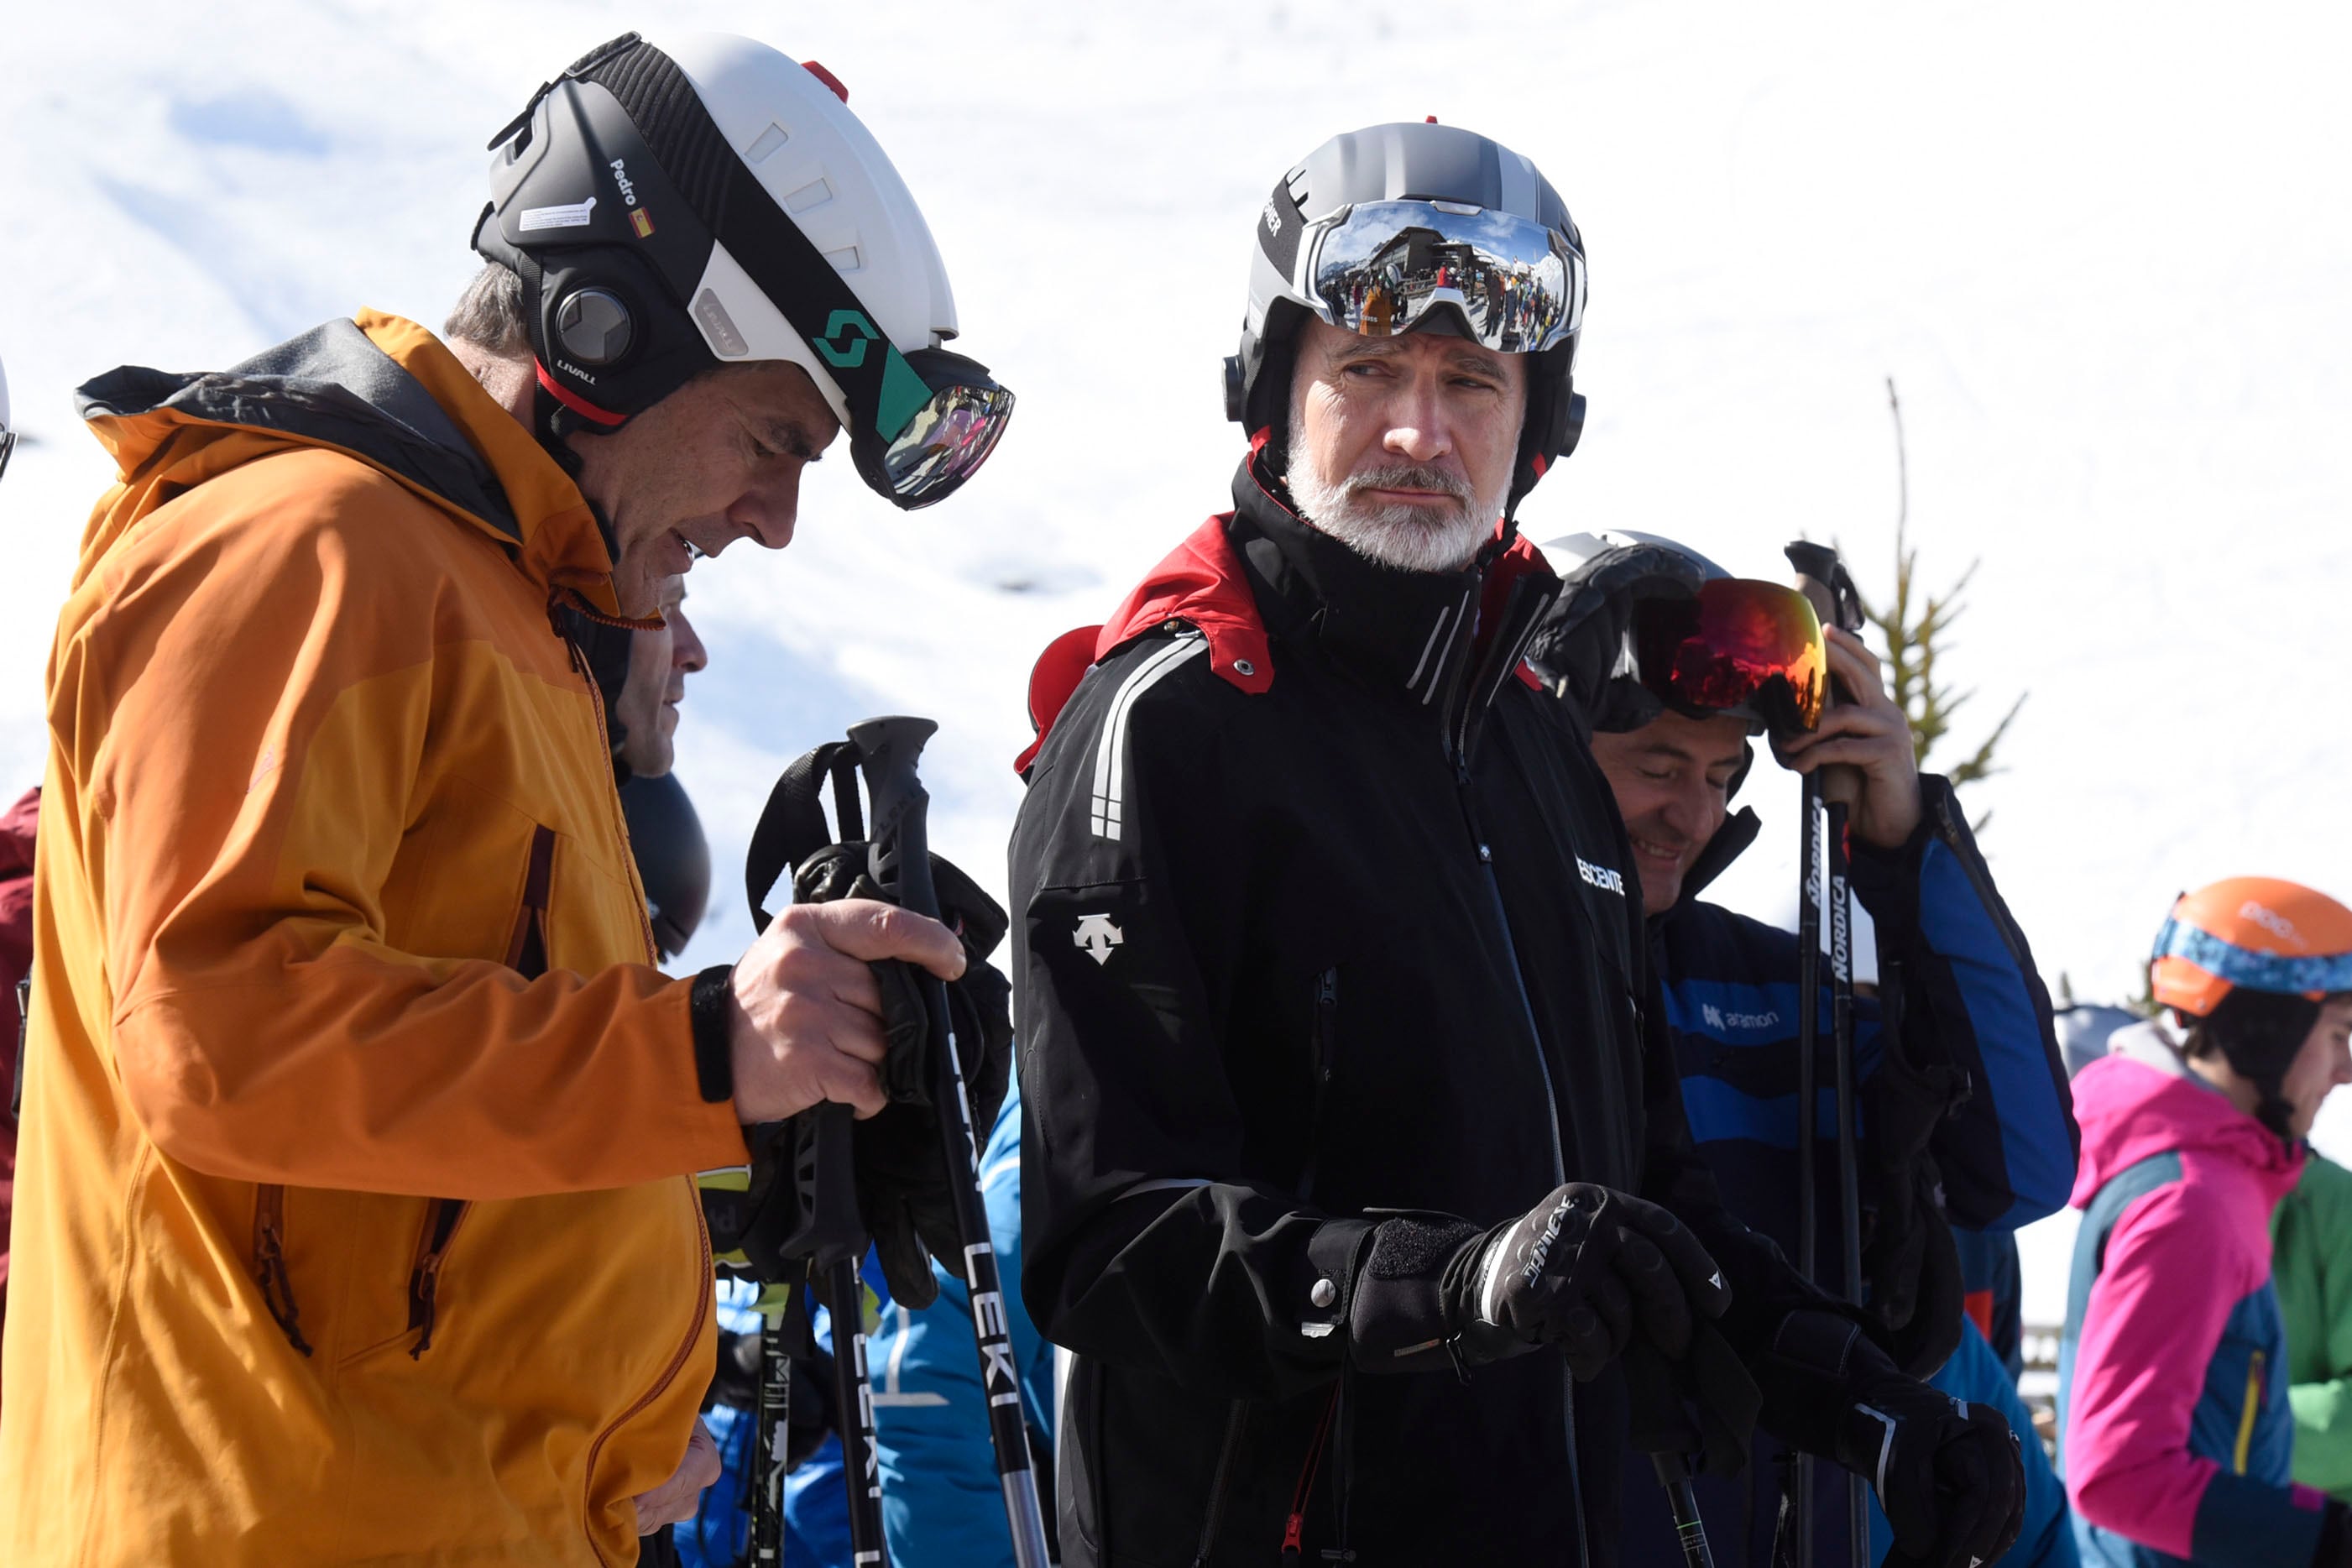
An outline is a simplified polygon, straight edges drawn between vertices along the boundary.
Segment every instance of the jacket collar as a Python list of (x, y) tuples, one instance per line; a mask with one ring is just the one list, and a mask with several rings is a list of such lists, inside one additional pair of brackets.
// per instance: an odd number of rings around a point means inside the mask
[(1405, 574), (1373, 564), (1305, 523), (1284, 499), (1280, 481), (1264, 478), (1247, 458), (1234, 479), (1235, 511), (1210, 518), (1146, 576), (1101, 626), (1078, 627), (1049, 644), (1032, 671), (1028, 701), (1035, 737), (1013, 763), (1024, 777), (1059, 714), (1087, 669), (1138, 637), (1174, 623), (1194, 627), (1205, 637), (1212, 672), (1246, 693), (1266, 692), (1276, 674), (1270, 635), (1318, 639), (1342, 666), (1402, 700), (1427, 705), (1444, 718), (1449, 746), (1462, 758), (1472, 751), (1486, 709), (1506, 681), (1515, 677), (1538, 691), (1542, 683), (1522, 661), (1527, 644), (1559, 585), (1535, 547), (1516, 537), (1484, 567), (1437, 574)]
[(205, 448), (233, 435), (258, 435), (284, 444), (333, 448), (375, 468), (457, 518), (507, 544), (521, 569), (551, 593), (570, 589), (604, 615), (618, 615), (611, 586), (612, 563), (586, 501), (572, 479), (436, 338), (413, 321), (363, 310), (352, 321), (332, 321), (221, 374), (175, 374), (131, 365), (109, 372), (78, 390), (79, 409), (127, 477), (154, 463), (189, 468), (188, 483), (218, 469), (203, 457)]
[[(1547, 602), (1558, 584), (1535, 547), (1516, 537), (1499, 552), (1454, 573), (1409, 573), (1371, 562), (1300, 519), (1279, 481), (1266, 474), (1254, 454), (1236, 471), (1233, 489), (1235, 509), (1226, 531), (1268, 631), (1281, 638), (1312, 638), (1340, 666), (1370, 686), (1424, 706), (1450, 710), (1499, 634), (1522, 642), (1520, 622), (1532, 588)], [(1514, 650), (1501, 669), (1507, 676), (1519, 661)], [(1493, 700), (1489, 688), (1475, 694), (1477, 706)]]

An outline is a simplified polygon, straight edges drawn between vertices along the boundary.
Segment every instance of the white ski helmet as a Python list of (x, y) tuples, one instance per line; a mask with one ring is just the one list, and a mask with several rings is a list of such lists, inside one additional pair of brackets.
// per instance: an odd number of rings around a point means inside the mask
[(832, 75), (743, 37), (692, 34), (658, 48), (633, 32), (597, 48), (547, 85), (493, 142), (492, 199), (475, 227), (474, 248), (521, 277), (541, 395), (534, 428), (547, 440), (574, 430), (610, 431), (714, 364), (782, 360), (804, 369), (845, 426), (860, 475), (877, 492), (908, 509), (940, 500), (983, 463), (1009, 419), (1013, 399), (979, 363), (940, 347), (959, 328), (946, 270), (918, 205)]

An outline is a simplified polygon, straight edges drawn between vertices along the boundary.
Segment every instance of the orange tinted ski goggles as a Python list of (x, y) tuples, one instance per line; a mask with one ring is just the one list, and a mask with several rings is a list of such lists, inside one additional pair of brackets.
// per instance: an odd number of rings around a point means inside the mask
[(1704, 583), (1693, 599), (1646, 599), (1636, 605), (1631, 639), (1640, 684), (1668, 708), (1693, 717), (1738, 716), (1778, 732), (1810, 731), (1818, 724), (1828, 691), (1825, 640), (1817, 615), (1801, 594), (1782, 584), (1748, 579), (1714, 579)]

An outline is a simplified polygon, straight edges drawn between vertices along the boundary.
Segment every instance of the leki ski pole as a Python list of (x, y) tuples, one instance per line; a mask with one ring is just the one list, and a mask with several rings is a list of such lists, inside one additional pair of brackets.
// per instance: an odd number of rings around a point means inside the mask
[[(1852, 911), (1848, 835), (1850, 810), (1860, 798), (1863, 780), (1855, 768), (1837, 764), (1808, 773), (1807, 828), (1813, 829), (1813, 800), (1823, 807), (1822, 846), (1831, 926), (1832, 1034), (1843, 1295), (1848, 1301), (1859, 1306), (1864, 1299), (1856, 1128)], [(1864, 624), (1859, 595), (1834, 548), (1800, 542), (1786, 548), (1801, 590), (1812, 604), (1825, 626), (1857, 634)], [(1848, 1532), (1853, 1568), (1868, 1568), (1868, 1494), (1862, 1476), (1848, 1475)], [(1804, 978), (1804, 1005), (1817, 1012), (1819, 896), (1807, 900), (1816, 931), (1804, 953), (1812, 963), (1812, 978)], [(1818, 1016), (1803, 1047), (1809, 1068), (1817, 1049)], [(1818, 1152), (1811, 1139), (1804, 1139), (1808, 1174)], [(1832, 678), (1832, 701), (1853, 700)], [(1808, 855), (1807, 882), (1816, 875), (1816, 862)], [(1805, 1214), (1809, 1226), (1813, 1211), (1809, 1202)]]
[[(917, 971), (928, 1016), (929, 1061), (945, 1167), (954, 1206), (992, 1438), (1017, 1568), (1048, 1568), (1045, 1538), (1000, 1277), (979, 1184), (971, 1103), (952, 1036), (945, 986), (937, 977)], [(859, 752), (873, 816), (868, 874), (906, 910), (935, 918), (940, 914), (928, 847), (927, 796), (916, 771), (920, 751), (938, 727), (932, 721), (890, 716), (852, 725), (847, 735)]]

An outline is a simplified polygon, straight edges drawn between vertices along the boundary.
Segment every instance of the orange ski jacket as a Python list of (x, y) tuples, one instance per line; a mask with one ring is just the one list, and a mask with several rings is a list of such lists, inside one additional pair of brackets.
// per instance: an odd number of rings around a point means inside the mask
[(411, 322), (371, 312), (327, 325), (218, 376), (121, 369), (82, 389), (83, 413), (121, 471), (89, 523), (47, 671), (50, 749), (39, 823), (32, 1007), (0, 1430), (0, 1562), (30, 1565), (614, 1564), (635, 1561), (634, 1497), (665, 1481), (682, 1458), (713, 1360), (712, 1272), (691, 1172), (747, 1158), (731, 1108), (698, 1092), (686, 983), (657, 972), (592, 689), (550, 622), (551, 601), (573, 593), (612, 613), (607, 549), (575, 485), (438, 341)]

